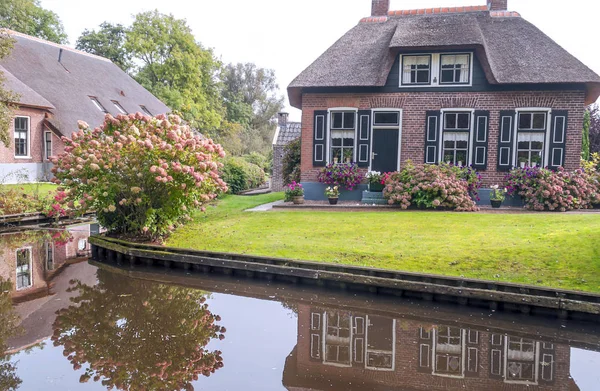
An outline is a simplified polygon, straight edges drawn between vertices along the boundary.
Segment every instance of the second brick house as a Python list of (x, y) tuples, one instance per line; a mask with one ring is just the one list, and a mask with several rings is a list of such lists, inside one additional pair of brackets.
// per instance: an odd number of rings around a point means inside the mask
[[(409, 160), (416, 164), (436, 164), (440, 162), (472, 166), (481, 172), (485, 188), (501, 182), (506, 172), (519, 165), (560, 167), (571, 170), (579, 167), (585, 106), (595, 101), (600, 94), (600, 77), (516, 12), (507, 11), (507, 0), (489, 0), (486, 5), (466, 7), (389, 11), (389, 0), (372, 0), (372, 15), (363, 19), (298, 76), (287, 88), (291, 105), (302, 110), (302, 179), (308, 199), (322, 199), (324, 186), (317, 182), (318, 172), (329, 163), (354, 162), (365, 171), (369, 170), (387, 172), (399, 170)], [(345, 196), (360, 200), (361, 191)]]

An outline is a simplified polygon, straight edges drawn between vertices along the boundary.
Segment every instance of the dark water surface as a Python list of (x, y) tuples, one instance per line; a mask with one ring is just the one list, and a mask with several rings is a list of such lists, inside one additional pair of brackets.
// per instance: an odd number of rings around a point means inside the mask
[[(187, 274), (182, 271), (136, 268), (98, 267), (82, 259), (88, 250), (78, 239), (68, 242), (63, 257), (56, 248), (49, 268), (45, 240), (4, 236), (0, 236), (1, 276), (20, 288), (4, 289), (3, 297), (13, 299), (14, 308), (0, 300), (0, 343), (11, 353), (0, 362), (0, 391), (18, 383), (18, 390), (102, 390), (109, 389), (148, 390), (342, 390), (600, 390), (600, 327), (596, 325), (522, 316), (394, 298), (353, 294), (220, 276)], [(9, 320), (12, 312), (19, 316), (20, 335), (9, 336)], [(72, 229), (75, 236), (86, 230)]]

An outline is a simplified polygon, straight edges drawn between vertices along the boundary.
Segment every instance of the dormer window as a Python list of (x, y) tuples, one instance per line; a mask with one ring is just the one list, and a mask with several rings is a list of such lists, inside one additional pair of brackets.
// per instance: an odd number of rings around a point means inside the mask
[(470, 77), (470, 54), (443, 54), (440, 56), (441, 60), (441, 65), (440, 84), (465, 84), (469, 83)]
[(405, 85), (430, 84), (431, 68), (431, 55), (419, 55), (409, 56), (407, 55), (402, 57), (402, 69), (403, 67), (402, 84)]
[(109, 113), (108, 112), (105, 108), (99, 101), (96, 97), (90, 96), (90, 98), (92, 102), (96, 107), (96, 108), (105, 113)]
[(121, 114), (128, 114), (127, 112), (119, 102), (113, 100), (112, 102), (113, 104)]

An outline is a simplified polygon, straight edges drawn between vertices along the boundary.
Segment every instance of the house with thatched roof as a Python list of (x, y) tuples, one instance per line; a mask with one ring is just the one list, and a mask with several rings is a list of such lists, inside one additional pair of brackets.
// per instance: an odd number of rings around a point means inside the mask
[[(10, 54), (0, 62), (0, 71), (4, 77), (4, 87), (17, 94), (15, 115), (11, 128), (11, 144), (8, 148), (0, 144), (0, 180), (12, 173), (24, 174), (29, 181), (46, 180), (51, 178), (49, 157), (60, 153), (63, 149), (62, 136), (69, 136), (78, 130), (78, 121), (82, 120), (95, 127), (103, 123), (106, 114), (116, 115), (139, 112), (148, 115), (169, 113), (170, 109), (110, 60), (51, 42), (9, 30), (2, 30), (14, 40), (14, 46)], [(9, 176), (7, 182), (14, 181), (15, 177)]]
[[(488, 0), (486, 5), (394, 11), (389, 9), (390, 0), (372, 0), (372, 14), (362, 19), (297, 77), (287, 88), (291, 105), (302, 110), (302, 181), (307, 199), (322, 199), (324, 186), (317, 182), (318, 172), (327, 164), (353, 162), (365, 171), (391, 172), (401, 169), (409, 160), (416, 164), (437, 164), (441, 162), (473, 167), (481, 173), (485, 188), (502, 181), (506, 172), (520, 165), (575, 169), (580, 166), (584, 106), (595, 101), (600, 94), (600, 77), (532, 24), (507, 7), (507, 0)], [(363, 188), (343, 195), (351, 199), (360, 199)]]

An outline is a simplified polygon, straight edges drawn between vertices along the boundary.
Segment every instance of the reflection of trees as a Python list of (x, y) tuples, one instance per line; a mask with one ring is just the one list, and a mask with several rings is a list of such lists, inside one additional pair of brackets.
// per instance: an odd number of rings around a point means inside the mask
[(224, 339), (225, 328), (214, 323), (221, 318), (209, 312), (204, 294), (200, 291), (139, 280), (99, 270), (97, 286), (91, 287), (72, 280), (71, 290), (79, 291), (80, 295), (73, 299), (74, 305), (60, 311), (54, 325), (53, 341), (55, 346), (63, 345), (65, 355), (77, 371), (85, 365), (85, 372), (79, 380), (85, 382), (92, 378), (99, 381), (109, 389), (114, 387), (123, 390), (193, 390), (191, 380), (197, 380), (200, 375), (208, 376), (223, 365), (220, 351), (210, 352), (204, 348), (212, 338)]
[(16, 375), (16, 366), (8, 361), (8, 357), (3, 353), (7, 350), (6, 340), (18, 333), (18, 317), (14, 311), (12, 306), (12, 302), (9, 293), (12, 288), (10, 282), (5, 281), (0, 278), (0, 390), (5, 391), (9, 391), (16, 390), (22, 382)]

